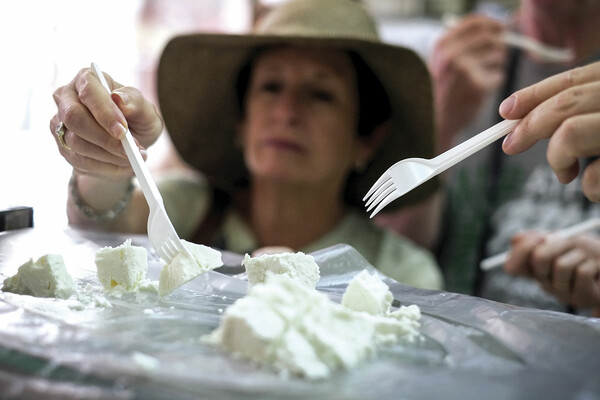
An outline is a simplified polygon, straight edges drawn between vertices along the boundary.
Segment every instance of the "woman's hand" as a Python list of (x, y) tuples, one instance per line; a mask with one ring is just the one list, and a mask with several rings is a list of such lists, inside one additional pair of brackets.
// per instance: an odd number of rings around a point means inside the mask
[(512, 250), (504, 267), (507, 273), (530, 277), (538, 281), (546, 291), (552, 294), (564, 303), (583, 308), (594, 308), (600, 317), (600, 238), (595, 236), (583, 235), (567, 239), (554, 238), (538, 232), (525, 232), (514, 236), (512, 242)]
[(499, 21), (480, 15), (470, 15), (453, 24), (437, 42), (433, 51), (429, 65), (433, 78), (436, 116), (441, 151), (451, 147), (455, 135), (471, 121), (488, 95), (500, 85), (503, 80), (507, 54), (506, 46), (501, 40), (501, 34), (506, 30)]
[[(547, 160), (561, 183), (569, 183), (579, 174), (579, 158), (600, 156), (600, 61), (584, 67), (573, 69), (554, 76), (514, 93), (500, 105), (500, 114), (507, 119), (523, 119), (506, 138), (503, 144), (504, 151), (508, 154), (515, 154), (523, 152), (542, 139), (549, 139), (547, 154)], [(584, 171), (582, 179), (582, 190), (590, 201), (600, 202), (600, 158), (589, 163)]]
[[(128, 127), (144, 155), (146, 148), (156, 141), (163, 129), (163, 122), (155, 107), (143, 97), (137, 89), (120, 85), (109, 76), (105, 74), (107, 81), (113, 91), (110, 95), (91, 70), (87, 68), (81, 70), (70, 83), (57, 89), (53, 94), (54, 100), (58, 108), (57, 114), (53, 116), (50, 122), (50, 129), (56, 140), (60, 152), (79, 174), (113, 179), (134, 175), (120, 140)], [(65, 130), (62, 143), (55, 134), (60, 121), (64, 124)]]

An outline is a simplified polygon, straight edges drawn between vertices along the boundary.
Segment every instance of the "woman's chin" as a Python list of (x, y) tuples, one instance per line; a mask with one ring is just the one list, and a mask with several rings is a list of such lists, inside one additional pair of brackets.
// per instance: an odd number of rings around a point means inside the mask
[(288, 171), (283, 168), (276, 169), (270, 169), (259, 172), (253, 174), (255, 180), (259, 180), (265, 182), (280, 184), (306, 183), (310, 177), (307, 177), (305, 171), (301, 172), (297, 171)]

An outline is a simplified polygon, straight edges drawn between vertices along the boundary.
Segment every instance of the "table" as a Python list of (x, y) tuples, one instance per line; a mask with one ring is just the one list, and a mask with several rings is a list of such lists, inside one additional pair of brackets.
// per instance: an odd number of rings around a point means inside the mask
[[(109, 299), (113, 306), (72, 309), (65, 300), (41, 299), (0, 292), (0, 398), (90, 399), (386, 399), (600, 399), (600, 320), (552, 312), (514, 307), (478, 298), (447, 292), (416, 289), (384, 277), (395, 298), (403, 304), (415, 304), (421, 307), (423, 340), (415, 345), (399, 345), (382, 349), (378, 355), (350, 371), (335, 373), (330, 379), (313, 382), (295, 378), (285, 380), (271, 372), (233, 358), (202, 343), (200, 338), (215, 328), (224, 309), (246, 293), (246, 282), (238, 276), (240, 255), (225, 253), (226, 263), (238, 265), (201, 275), (161, 300), (153, 292)], [(134, 245), (142, 245), (149, 249), (149, 278), (156, 280), (162, 264), (150, 247), (146, 236), (128, 236), (76, 230), (44, 230), (36, 227), (0, 233), (0, 281), (16, 273), (18, 266), (29, 259), (48, 253), (61, 253), (80, 289), (100, 287), (95, 276), (94, 253), (103, 245), (117, 246), (130, 237)], [(337, 302), (352, 276), (363, 269), (374, 269), (353, 247), (341, 244), (312, 254), (321, 268), (321, 279), (317, 287)]]

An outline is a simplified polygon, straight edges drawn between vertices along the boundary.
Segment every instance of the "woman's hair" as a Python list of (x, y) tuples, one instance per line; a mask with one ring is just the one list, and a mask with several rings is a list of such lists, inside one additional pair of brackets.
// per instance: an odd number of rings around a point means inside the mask
[[(350, 51), (348, 53), (355, 70), (357, 79), (357, 87), (359, 106), (358, 131), (359, 136), (369, 136), (374, 128), (388, 120), (392, 114), (391, 104), (388, 96), (382, 84), (371, 69), (357, 53)], [(245, 97), (247, 92), (253, 61), (265, 48), (254, 51), (249, 59), (249, 61), (241, 68), (235, 85), (240, 113), (243, 113)]]

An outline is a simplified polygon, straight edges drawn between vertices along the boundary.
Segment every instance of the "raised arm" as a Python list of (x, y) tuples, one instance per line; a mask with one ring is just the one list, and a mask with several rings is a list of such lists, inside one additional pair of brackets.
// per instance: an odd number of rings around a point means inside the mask
[(144, 155), (146, 148), (156, 141), (163, 129), (163, 123), (155, 107), (135, 88), (122, 86), (106, 75), (107, 81), (113, 90), (110, 95), (89, 68), (81, 70), (70, 83), (57, 89), (53, 96), (58, 109), (50, 122), (50, 129), (55, 138), (60, 153), (73, 167), (73, 174), (69, 188), (67, 211), (70, 224), (82, 227), (137, 233), (145, 232), (148, 211), (144, 196), (133, 190), (132, 182), (133, 172), (120, 141), (128, 127)]

